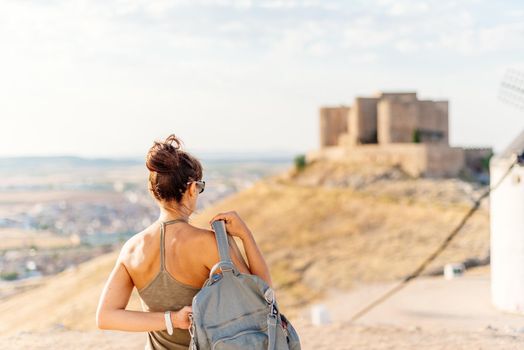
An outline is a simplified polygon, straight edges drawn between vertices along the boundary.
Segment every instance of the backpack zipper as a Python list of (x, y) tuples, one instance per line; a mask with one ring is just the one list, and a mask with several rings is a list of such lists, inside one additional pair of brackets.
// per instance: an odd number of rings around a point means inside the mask
[(254, 333), (258, 333), (268, 336), (263, 332), (267, 331), (267, 327), (265, 331), (265, 329), (256, 329), (246, 330), (238, 333), (232, 336), (221, 338), (215, 341), (212, 346), (212, 350), (214, 350), (218, 344), (226, 341), (234, 339), (247, 334)]

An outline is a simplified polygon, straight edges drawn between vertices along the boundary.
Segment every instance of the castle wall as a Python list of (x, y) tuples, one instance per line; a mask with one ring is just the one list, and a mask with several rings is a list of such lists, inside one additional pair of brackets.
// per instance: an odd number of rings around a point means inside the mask
[(431, 101), (418, 101), (420, 111), (418, 127), (421, 129), (430, 130), (438, 130), (438, 124), (439, 112), (435, 104)]
[(392, 112), (392, 108), (391, 103), (386, 100), (381, 100), (377, 106), (377, 136), (379, 144), (388, 144), (392, 143), (391, 136), (392, 138), (391, 131), (391, 127), (392, 117), (391, 119)]
[(335, 146), (328, 146), (318, 150), (313, 150), (306, 153), (306, 162), (308, 163), (317, 160), (338, 160), (345, 161), (347, 154), (347, 149), (343, 147)]
[(327, 159), (345, 162), (352, 164), (358, 164), (363, 166), (377, 164), (384, 166), (398, 166), (408, 174), (415, 177), (424, 176), (436, 177), (445, 176), (457, 176), (464, 166), (464, 151), (460, 148), (452, 148), (445, 145), (435, 144), (422, 144), (404, 143), (402, 144), (389, 144), (385, 145), (377, 144), (369, 144), (349, 149), (342, 147), (328, 147), (327, 149), (309, 152), (306, 157), (307, 161), (312, 161), (316, 159)]
[(329, 146), (334, 146), (338, 144), (338, 140), (340, 135), (347, 132), (348, 128), (348, 116), (351, 108), (344, 106), (339, 107), (326, 107), (320, 109), (320, 144), (321, 148)]
[(482, 172), (487, 164), (487, 160), (493, 153), (492, 148), (464, 148), (465, 159), (465, 163), (468, 168), (476, 172)]
[(434, 101), (434, 103), (438, 110), (440, 115), (439, 120), (438, 128), (441, 130), (444, 130), (444, 136), (443, 143), (445, 143), (449, 145), (449, 101)]
[(439, 102), (411, 99), (415, 96), (407, 95), (401, 95), (399, 96), (390, 94), (388, 98), (382, 98), (378, 104), (378, 111), (377, 115), (378, 123), (378, 142), (382, 144), (399, 143), (413, 143), (418, 136), (420, 143), (437, 143), (448, 144), (449, 133), (448, 126), (448, 106), (447, 101), (437, 101)]
[(349, 145), (354, 145), (372, 143), (377, 143), (377, 106), (378, 98), (367, 98), (357, 97), (355, 100), (350, 112), (349, 119)]
[(415, 92), (400, 92), (396, 93), (382, 92), (378, 92), (380, 93), (375, 94), (375, 96), (381, 99), (389, 99), (407, 103), (409, 102), (413, 102), (417, 101), (417, 93)]
[(381, 99), (378, 105), (378, 141), (380, 144), (403, 143), (413, 143), (414, 131), (418, 126), (419, 107), (417, 103), (403, 101), (399, 99), (388, 99)]
[(437, 102), (424, 100), (422, 101), (418, 101), (419, 109), (418, 124), (417, 128), (426, 134), (421, 134), (421, 142), (440, 143), (448, 144), (448, 121), (447, 102), (443, 101)]
[(454, 147), (450, 147), (446, 144), (440, 144), (425, 144), (426, 148), (427, 156), (426, 155), (427, 163), (426, 169), (424, 175), (430, 176), (447, 177), (456, 177), (464, 167), (465, 163), (465, 156), (463, 148)]

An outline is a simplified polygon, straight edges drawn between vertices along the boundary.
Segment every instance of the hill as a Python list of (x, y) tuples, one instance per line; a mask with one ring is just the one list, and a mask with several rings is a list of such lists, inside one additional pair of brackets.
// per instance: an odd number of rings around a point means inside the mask
[[(363, 283), (394, 280), (404, 276), (441, 241), (468, 210), (472, 197), (478, 189), (471, 185), (454, 179), (411, 179), (395, 169), (375, 169), (365, 172), (346, 164), (316, 163), (299, 172), (292, 170), (259, 181), (249, 188), (233, 195), (194, 215), (192, 222), (196, 226), (209, 227), (208, 220), (218, 212), (236, 210), (254, 233), (267, 259), (277, 288), (281, 306), (286, 313), (300, 308), (331, 290), (346, 290)], [(0, 332), (5, 334), (22, 330), (41, 330), (56, 327), (71, 329), (95, 329), (94, 317), (99, 295), (116, 258), (115, 252), (100, 257), (50, 278), (41, 286), (10, 298), (0, 304)], [(487, 211), (483, 209), (476, 213), (450, 248), (431, 266), (436, 268), (448, 262), (485, 257), (489, 248), (489, 221)], [(135, 293), (129, 307), (136, 309), (140, 307)]]

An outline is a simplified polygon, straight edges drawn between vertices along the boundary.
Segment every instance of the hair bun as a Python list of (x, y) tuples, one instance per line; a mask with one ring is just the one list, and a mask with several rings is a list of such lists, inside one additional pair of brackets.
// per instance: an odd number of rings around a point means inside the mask
[[(175, 134), (171, 134), (165, 139), (164, 143), (167, 147), (171, 146), (176, 150), (182, 149), (181, 148), (182, 141), (175, 136)], [(173, 146), (173, 144), (174, 143), (177, 145)]]
[(150, 189), (153, 195), (156, 199), (180, 201), (187, 186), (187, 182), (191, 179), (197, 180), (202, 178), (202, 165), (198, 160), (188, 153), (181, 149), (182, 141), (172, 133), (163, 141), (155, 141), (148, 153), (146, 159), (146, 167), (151, 171), (150, 178)]
[(180, 162), (181, 147), (182, 141), (177, 138), (174, 134), (170, 134), (163, 142), (155, 141), (146, 159), (146, 167), (151, 171), (164, 174), (177, 173)]

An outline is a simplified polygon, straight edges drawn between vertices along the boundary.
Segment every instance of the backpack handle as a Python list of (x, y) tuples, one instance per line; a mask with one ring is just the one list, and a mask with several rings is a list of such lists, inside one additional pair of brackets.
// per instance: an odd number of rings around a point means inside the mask
[(231, 271), (236, 272), (236, 269), (233, 263), (220, 261), (214, 265), (210, 271), (209, 277), (211, 278), (216, 272), (219, 268), (222, 272), (228, 271)]
[(225, 220), (217, 220), (212, 222), (212, 227), (215, 233), (215, 238), (217, 242), (220, 261), (214, 265), (210, 271), (210, 276), (211, 278), (218, 268), (220, 268), (222, 272), (229, 271), (236, 273), (238, 273), (236, 268), (231, 259), (229, 252), (228, 235), (225, 226)]
[(220, 260), (222, 262), (232, 262), (229, 253), (229, 247), (227, 233), (225, 226), (225, 220), (217, 220), (212, 222), (212, 227), (215, 233), (215, 237), (217, 242)]

